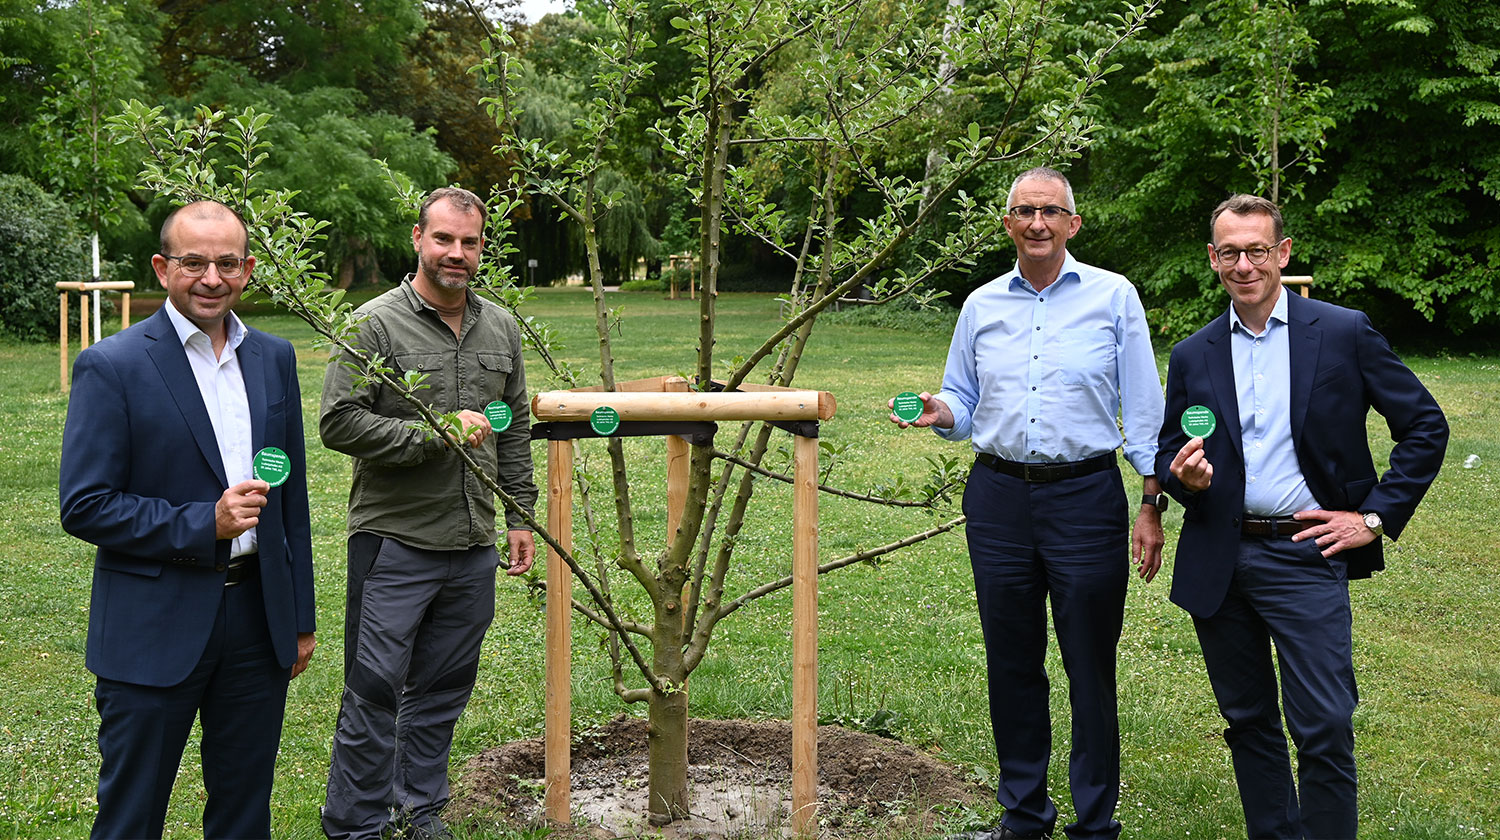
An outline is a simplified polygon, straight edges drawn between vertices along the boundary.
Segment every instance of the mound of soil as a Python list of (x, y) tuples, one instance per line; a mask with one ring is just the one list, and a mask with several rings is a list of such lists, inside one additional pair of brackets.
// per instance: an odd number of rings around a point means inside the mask
[[(790, 837), (791, 728), (787, 722), (691, 720), (688, 728), (692, 817), (658, 829), (646, 824), (647, 758), (646, 720), (621, 716), (600, 728), (575, 736), (572, 752), (571, 799), (576, 826), (551, 835), (560, 838), (662, 837), (671, 840)], [(820, 837), (830, 838), (869, 838), (875, 826), (888, 826), (907, 836), (928, 836), (934, 832), (940, 816), (931, 809), (943, 805), (981, 806), (993, 800), (993, 793), (963, 780), (954, 768), (898, 741), (832, 726), (822, 726), (818, 732)], [(521, 826), (543, 823), (544, 746), (540, 738), (493, 747), (472, 759), (464, 769), (461, 793), (448, 812), (458, 820), (467, 815), (499, 815)]]

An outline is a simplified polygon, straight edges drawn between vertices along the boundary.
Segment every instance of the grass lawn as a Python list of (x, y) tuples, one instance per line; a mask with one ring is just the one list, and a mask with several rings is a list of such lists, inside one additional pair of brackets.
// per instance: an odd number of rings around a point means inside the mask
[[(1408, 358), (1444, 408), (1454, 429), (1446, 466), (1400, 543), (1388, 550), (1388, 571), (1352, 587), (1356, 665), (1362, 702), (1355, 716), (1364, 838), (1500, 838), (1500, 590), (1493, 564), (1500, 555), (1500, 358)], [(58, 390), (55, 345), (0, 345), (0, 547), (0, 838), (86, 837), (92, 820), (98, 759), (91, 675), (82, 667), (93, 549), (62, 532), (57, 511), (58, 450), (68, 400)], [(821, 580), (820, 705), (823, 713), (858, 718), (883, 708), (897, 713), (901, 738), (994, 781), (980, 632), (962, 536), (946, 535), (883, 560), (834, 573)], [(1167, 601), (1179, 511), (1167, 515), (1169, 560), (1155, 583), (1132, 582), (1119, 654), (1124, 784), (1118, 817), (1132, 838), (1232, 838), (1245, 836), (1228, 754), (1188, 615)], [(341, 681), (344, 524), (350, 462), (318, 445), (315, 429), (324, 364), (309, 329), (291, 317), (255, 311), (249, 322), (297, 343), (307, 429), (320, 632), (312, 669), (292, 683), (272, 810), (277, 838), (315, 838)], [(797, 383), (835, 393), (839, 415), (823, 427), (823, 441), (838, 450), (831, 482), (863, 491), (903, 474), (920, 484), (927, 471), (925, 456), (965, 452), (927, 433), (901, 432), (885, 420), (888, 396), (938, 385), (949, 336), (826, 323), (819, 327)], [(501, 579), (495, 625), (486, 639), (477, 690), (456, 734), (454, 776), (470, 756), (501, 741), (541, 736), (543, 713), (543, 612), (522, 582)], [(790, 713), (790, 590), (754, 603), (723, 623), (692, 685), (693, 713), (714, 718), (787, 718)], [(616, 346), (618, 378), (690, 371), (696, 337), (696, 304), (646, 292), (611, 295), (626, 315)], [(790, 490), (763, 482), (729, 588), (731, 594), (790, 569)], [(934, 518), (824, 497), (820, 552), (825, 561), (925, 528)], [(575, 732), (619, 714), (596, 628), (575, 617), (573, 713)], [(541, 290), (529, 311), (562, 331), (566, 358), (596, 370), (591, 301), (585, 291)], [(727, 359), (750, 351), (778, 323), (777, 304), (770, 295), (728, 294), (721, 297), (718, 356)], [(630, 439), (638, 534), (664, 533), (663, 445), (656, 439)], [(189, 745), (168, 817), (168, 837), (201, 837), (202, 788), (195, 746)], [(1067, 685), (1054, 647), (1049, 656), (1055, 718), (1052, 792), (1067, 820)], [(604, 475), (603, 447), (588, 443), (579, 447), (581, 462)], [(1383, 422), (1372, 414), (1369, 432), (1378, 458), (1390, 447)], [(472, 824), (468, 837), (515, 838), (499, 829)], [(789, 437), (776, 439), (773, 467), (790, 461)], [(533, 391), (551, 387), (540, 364), (531, 365)], [(872, 837), (906, 836), (872, 825)], [(1470, 453), (1481, 459), (1474, 470), (1462, 467)], [(534, 447), (539, 471), (546, 449)]]

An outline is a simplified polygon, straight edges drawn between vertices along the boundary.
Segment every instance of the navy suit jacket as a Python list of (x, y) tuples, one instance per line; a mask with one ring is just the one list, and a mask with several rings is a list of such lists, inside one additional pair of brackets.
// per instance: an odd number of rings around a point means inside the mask
[[(1440, 469), (1448, 441), (1448, 424), (1436, 401), (1361, 312), (1306, 298), (1284, 289), (1288, 296), (1291, 432), (1299, 466), (1314, 498), (1323, 509), (1379, 513), (1386, 535), (1397, 539)], [(1197, 617), (1212, 616), (1223, 602), (1236, 563), (1244, 496), (1244, 463), (1228, 311), (1173, 348), (1168, 368), (1166, 420), (1159, 436), (1156, 473), (1165, 490), (1182, 504), (1184, 512), (1173, 575), (1171, 599)], [(1205, 453), (1214, 470), (1211, 486), (1197, 494), (1186, 489), (1170, 472), (1171, 461), (1190, 438), (1181, 430), (1181, 413), (1194, 404), (1212, 409), (1219, 429), (1205, 440)], [(1394, 442), (1389, 469), (1378, 481), (1369, 448), (1366, 419), (1371, 406), (1384, 417)], [(1385, 567), (1380, 539), (1341, 554), (1351, 578), (1364, 578)]]
[[(61, 454), (60, 485), (61, 521), (67, 532), (96, 546), (85, 665), (100, 678), (149, 686), (171, 686), (183, 681), (203, 655), (223, 593), (231, 541), (215, 539), (215, 505), (228, 483), (210, 420), (185, 352), (164, 307), (152, 317), (81, 352), (76, 361)], [(249, 329), (237, 352), (247, 393), (252, 425), (252, 453), (271, 445), (288, 453), (293, 471), (285, 483), (271, 490), (256, 528), (266, 618), (277, 661), (288, 669), (296, 662), (297, 633), (313, 632), (315, 624), (302, 407), (293, 349), (288, 341)]]

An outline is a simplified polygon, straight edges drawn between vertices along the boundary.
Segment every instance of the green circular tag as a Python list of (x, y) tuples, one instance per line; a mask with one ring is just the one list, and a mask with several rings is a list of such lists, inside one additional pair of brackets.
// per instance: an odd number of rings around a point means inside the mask
[(590, 419), (590, 426), (598, 434), (602, 436), (608, 436), (614, 433), (620, 426), (620, 417), (616, 410), (608, 406), (600, 406), (591, 412)]
[(1201, 405), (1196, 405), (1190, 407), (1183, 412), (1181, 419), (1182, 429), (1189, 437), (1207, 438), (1216, 430), (1216, 418), (1210, 409)]
[(278, 448), (272, 447), (266, 447), (255, 454), (252, 461), (253, 475), (256, 479), (264, 481), (274, 487), (280, 486), (288, 479), (291, 473), (290, 459), (286, 453)]
[(893, 399), (893, 412), (897, 418), (906, 423), (911, 423), (920, 417), (924, 409), (923, 401), (917, 393), (911, 392), (902, 392)]
[(495, 435), (507, 430), (512, 421), (513, 413), (510, 407), (504, 402), (499, 399), (485, 406), (484, 413), (491, 425), (491, 430)]

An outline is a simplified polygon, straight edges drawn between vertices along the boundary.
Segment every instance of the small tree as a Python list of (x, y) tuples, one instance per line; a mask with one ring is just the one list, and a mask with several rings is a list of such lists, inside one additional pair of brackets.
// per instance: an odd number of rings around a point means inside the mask
[[(1056, 60), (1044, 37), (1056, 20), (1050, 3), (1005, 2), (986, 10), (935, 10), (911, 0), (867, 8), (854, 0), (690, 0), (672, 22), (679, 47), (690, 56), (688, 92), (652, 127), (650, 140), (670, 156), (675, 187), (695, 205), (700, 294), (698, 348), (690, 366), (698, 387), (734, 389), (753, 378), (790, 386), (821, 311), (862, 284), (877, 301), (932, 298), (927, 281), (1002, 242), (1003, 207), (981, 206), (963, 185), (1000, 177), (1034, 159), (1067, 159), (1087, 142), (1093, 127), (1083, 106), (1111, 69), (1107, 57), (1155, 12), (1155, 2), (1124, 7), (1110, 45)], [(627, 702), (646, 702), (650, 721), (649, 811), (653, 822), (664, 823), (687, 813), (687, 678), (703, 660), (717, 624), (746, 604), (791, 585), (788, 577), (729, 592), (737, 540), (760, 478), (790, 480), (765, 466), (771, 426), (746, 422), (727, 446), (693, 445), (685, 510), (667, 544), (654, 552), (636, 535), (628, 465), (619, 439), (607, 440), (614, 527), (602, 527), (586, 487), (581, 502), (585, 539), (650, 599), (649, 617), (631, 615), (604, 563), (591, 570), (534, 521), (539, 536), (567, 563), (587, 593), (573, 608), (608, 632), (616, 693)], [(592, 95), (566, 144), (521, 136), (515, 89), (525, 84), (527, 67), (508, 53), (507, 36), (495, 34), (482, 71), (496, 93), (484, 102), (508, 139), (497, 151), (516, 161), (516, 182), (496, 197), (489, 240), (494, 249), (477, 283), (518, 314), (529, 346), (563, 385), (577, 384), (579, 372), (553, 360), (548, 329), (519, 313), (529, 291), (514, 285), (505, 264), (509, 213), (525, 193), (545, 197), (581, 230), (594, 300), (601, 386), (616, 390), (611, 331), (619, 315), (606, 306), (600, 236), (603, 218), (622, 195), (606, 188), (611, 158), (624, 141), (618, 129), (634, 109), (633, 90), (654, 71), (647, 8), (635, 0), (607, 6), (608, 36), (591, 45), (597, 60)], [(307, 320), (331, 345), (356, 356), (360, 375), (401, 391), (434, 430), (455, 424), (423, 406), (416, 374), (399, 379), (383, 360), (359, 356), (349, 341), (353, 317), (308, 262), (323, 224), (291, 211), (284, 194), (258, 189), (265, 117), (250, 112), (231, 118), (202, 110), (199, 123), (169, 126), (159, 111), (134, 103), (115, 125), (147, 142), (152, 154), (142, 177), (149, 187), (184, 197), (214, 197), (245, 209), (260, 264), (255, 278), (274, 299)], [(715, 355), (716, 308), (721, 256), (728, 236), (750, 236), (796, 261), (783, 324), (746, 357), (726, 360)], [(961, 481), (958, 458), (937, 459), (925, 485), (900, 492), (859, 493), (822, 485), (821, 491), (877, 504), (946, 510)], [(991, 124), (948, 125), (932, 109), (952, 77), (978, 78), (1004, 96), (986, 111), (1000, 116)], [(958, 515), (904, 538), (822, 563), (820, 573), (867, 561), (951, 530), (965, 521)], [(947, 151), (929, 173), (923, 157), (912, 157), (910, 171), (886, 170), (915, 132)], [(757, 97), (764, 78), (787, 73), (802, 93), (797, 102), (763, 103)], [(794, 213), (774, 203), (789, 170), (796, 170), (812, 196)], [(224, 177), (204, 162), (221, 129), (236, 158)], [(856, 220), (845, 219), (842, 208), (856, 201), (873, 208)], [(951, 233), (932, 236), (940, 217), (952, 221)], [(516, 502), (480, 473), (508, 509)]]

